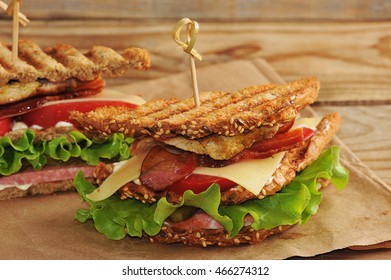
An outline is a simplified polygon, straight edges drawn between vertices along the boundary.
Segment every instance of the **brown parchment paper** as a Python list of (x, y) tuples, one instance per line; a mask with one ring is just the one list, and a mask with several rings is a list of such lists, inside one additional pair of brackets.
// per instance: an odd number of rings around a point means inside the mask
[[(294, 256), (312, 256), (355, 245), (364, 246), (391, 240), (391, 189), (383, 182), (354, 155), (337, 137), (334, 142), (342, 146), (342, 162), (350, 171), (350, 182), (344, 190), (338, 191), (331, 185), (324, 190), (324, 198), (318, 213), (305, 225), (299, 225), (284, 233), (270, 238), (259, 245), (222, 248), (216, 247), (199, 248), (180, 245), (168, 245), (151, 243), (147, 240), (128, 237), (120, 241), (111, 241), (95, 231), (92, 222), (81, 224), (73, 219), (77, 208), (86, 208), (76, 193), (64, 193), (47, 196), (31, 197), (0, 202), (1, 221), (0, 226), (0, 259), (204, 259), (283, 259)], [(198, 69), (199, 91), (220, 90), (234, 90), (251, 85), (269, 82), (278, 82), (282, 80), (265, 61), (259, 59), (252, 61), (235, 61), (220, 65), (216, 65)], [(184, 73), (156, 80), (137, 83), (116, 88), (127, 94), (139, 94), (146, 99), (166, 96), (189, 97), (192, 93), (189, 73)], [(307, 110), (307, 114), (313, 114), (313, 110)]]

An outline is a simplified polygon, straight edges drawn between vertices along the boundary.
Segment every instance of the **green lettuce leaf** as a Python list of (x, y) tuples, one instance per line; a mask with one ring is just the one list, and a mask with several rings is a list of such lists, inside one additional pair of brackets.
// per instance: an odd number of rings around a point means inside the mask
[(78, 131), (71, 131), (68, 138), (64, 136), (57, 137), (48, 141), (42, 140), (36, 142), (34, 130), (27, 129), (17, 141), (13, 142), (9, 136), (0, 138), (0, 174), (4, 176), (10, 175), (18, 172), (26, 163), (38, 170), (45, 166), (49, 158), (60, 161), (66, 162), (72, 158), (79, 158), (91, 165), (97, 165), (103, 159), (113, 159), (124, 160), (130, 158), (130, 146), (133, 141), (133, 138), (125, 138), (123, 134), (117, 133), (102, 140), (89, 139), (86, 135)]
[(164, 198), (153, 204), (144, 204), (133, 199), (121, 200), (115, 195), (105, 200), (96, 202), (87, 199), (86, 195), (94, 190), (95, 186), (86, 181), (80, 172), (75, 178), (74, 184), (82, 198), (90, 204), (89, 209), (79, 210), (74, 218), (81, 222), (85, 222), (92, 219), (97, 230), (110, 239), (121, 239), (127, 235), (140, 237), (143, 231), (152, 236), (159, 232), (164, 221), (180, 207), (185, 206), (193, 206), (201, 209), (220, 223), (233, 238), (243, 226), (245, 215), (250, 214), (253, 218), (252, 229), (270, 229), (282, 225), (304, 224), (310, 217), (316, 213), (322, 198), (322, 194), (318, 189), (317, 180), (322, 178), (331, 180), (339, 190), (347, 184), (349, 173), (339, 162), (339, 147), (333, 146), (321, 154), (317, 160), (306, 169), (297, 175), (293, 181), (279, 192), (260, 200), (250, 200), (237, 205), (225, 206), (220, 205), (220, 192), (218, 184), (213, 184), (204, 192), (196, 194), (189, 190), (184, 193), (183, 198), (179, 204), (171, 204)]

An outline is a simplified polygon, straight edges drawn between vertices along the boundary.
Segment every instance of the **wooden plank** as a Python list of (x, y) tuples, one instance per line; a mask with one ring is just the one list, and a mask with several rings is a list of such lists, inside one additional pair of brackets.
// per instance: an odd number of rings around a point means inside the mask
[[(250, 59), (261, 57), (268, 61), (277, 72), (287, 81), (309, 75), (315, 75), (322, 81), (322, 87), (319, 100), (320, 104), (348, 104), (389, 103), (389, 90), (391, 86), (391, 22), (351, 23), (262, 23), (245, 22), (237, 23), (220, 23), (200, 22), (200, 34), (195, 47), (203, 56), (203, 62), (197, 62), (197, 68), (237, 59)], [(150, 71), (141, 73), (134, 71), (123, 78), (109, 81), (109, 84), (120, 84), (132, 82), (133, 80), (158, 78), (188, 70), (187, 59), (171, 38), (171, 28), (176, 21), (143, 21), (143, 22), (107, 20), (96, 20), (92, 21), (32, 21), (29, 26), (21, 29), (21, 38), (33, 39), (43, 46), (47, 46), (62, 42), (73, 44), (77, 47), (87, 49), (92, 45), (104, 44), (119, 49), (129, 46), (137, 46), (146, 48), (151, 52), (153, 66)], [(11, 21), (0, 22), (1, 31), (0, 40), (4, 42), (11, 42)]]
[(198, 20), (241, 21), (245, 20), (260, 21), (276, 20), (280, 21), (301, 20), (386, 20), (391, 18), (391, 2), (386, 0), (374, 0), (370, 1), (362, 0), (349, 0), (345, 1), (335, 0), (324, 1), (320, 0), (307, 1), (293, 0), (258, 1), (236, 0), (219, 0), (215, 1), (201, 0), (197, 1), (183, 0), (179, 2), (175, 0), (153, 1), (137, 0), (123, 1), (117, 0), (113, 1), (97, 0), (83, 0), (51, 1), (49, 6), (46, 0), (23, 1), (23, 10), (31, 19), (56, 19), (60, 18), (69, 19), (167, 19), (186, 17), (198, 18)]
[(357, 155), (359, 159), (378, 175), (386, 184), (391, 185), (391, 134), (389, 117), (391, 114), (391, 105), (385, 106), (321, 106), (313, 108), (320, 114), (324, 114), (334, 111), (338, 111), (341, 115), (343, 119), (342, 125), (338, 134), (339, 138)]

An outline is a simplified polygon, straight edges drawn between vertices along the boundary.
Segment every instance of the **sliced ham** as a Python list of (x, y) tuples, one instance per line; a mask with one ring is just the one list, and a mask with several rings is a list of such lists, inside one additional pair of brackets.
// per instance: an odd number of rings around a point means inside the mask
[[(178, 222), (167, 221), (166, 224), (167, 223), (173, 228), (184, 230), (192, 230), (192, 231), (212, 229), (224, 229), (223, 226), (214, 219), (204, 212), (202, 211), (198, 211), (192, 216), (188, 219)], [(244, 226), (250, 226), (253, 221), (253, 219), (251, 215), (246, 215), (244, 219)]]
[(82, 171), (85, 178), (89, 178), (94, 177), (95, 166), (77, 165), (68, 166), (64, 165), (62, 166), (47, 166), (40, 170), (36, 171), (31, 168), (27, 169), (22, 172), (8, 176), (0, 177), (0, 186), (4, 185), (11, 186), (32, 185), (41, 183), (68, 180), (74, 178), (78, 171)]

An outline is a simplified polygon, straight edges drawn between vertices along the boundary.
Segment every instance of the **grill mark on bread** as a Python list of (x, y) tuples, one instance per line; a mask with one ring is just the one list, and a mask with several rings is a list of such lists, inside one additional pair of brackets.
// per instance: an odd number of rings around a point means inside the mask
[(20, 40), (19, 43), (18, 53), (19, 57), (32, 66), (38, 71), (38, 78), (46, 78), (52, 82), (56, 82), (63, 81), (69, 77), (67, 70), (62, 64), (58, 62), (52, 57), (47, 54), (36, 44), (31, 41), (27, 40)]
[(0, 84), (4, 85), (10, 81), (18, 81), (22, 83), (32, 82), (38, 79), (46, 79), (52, 82), (56, 82), (63, 81), (68, 78), (76, 78), (81, 81), (91, 81), (101, 74), (112, 76), (118, 76), (130, 69), (147, 70), (150, 66), (150, 59), (147, 51), (139, 48), (129, 48), (117, 53), (117, 52), (110, 48), (101, 46), (95, 46), (85, 54), (70, 45), (62, 44), (47, 48), (43, 50), (38, 45), (31, 41), (27, 40), (19, 40), (18, 57), (15, 62), (12, 59), (12, 53), (10, 46), (6, 46), (0, 43)]
[(26, 82), (35, 81), (39, 75), (36, 69), (22, 60), (18, 57), (14, 62), (12, 56), (12, 51), (6, 46), (0, 43), (0, 63), (2, 67), (1, 73), (2, 77), (1, 82), (4, 84), (11, 80), (18, 80), (21, 82)]
[[(319, 81), (314, 77), (309, 77), (283, 85), (263, 85), (246, 88), (234, 93), (216, 92), (201, 93), (201, 106), (196, 107), (192, 98), (185, 99), (171, 105), (159, 112), (158, 111), (135, 118), (129, 113), (125, 112), (120, 116), (113, 117), (108, 109), (105, 115), (101, 115), (99, 119), (93, 118), (94, 112), (83, 114), (71, 114), (72, 118), (79, 122), (82, 127), (96, 129), (102, 133), (110, 134), (122, 130), (127, 136), (138, 137), (142, 135), (149, 136), (162, 140), (181, 135), (189, 139), (195, 139), (204, 137), (213, 133), (226, 136), (234, 136), (242, 134), (264, 125), (270, 126), (279, 122), (285, 122), (295, 118), (299, 110), (314, 102), (317, 97), (319, 89)], [(109, 129), (101, 128), (100, 123), (108, 121), (116, 124)]]

